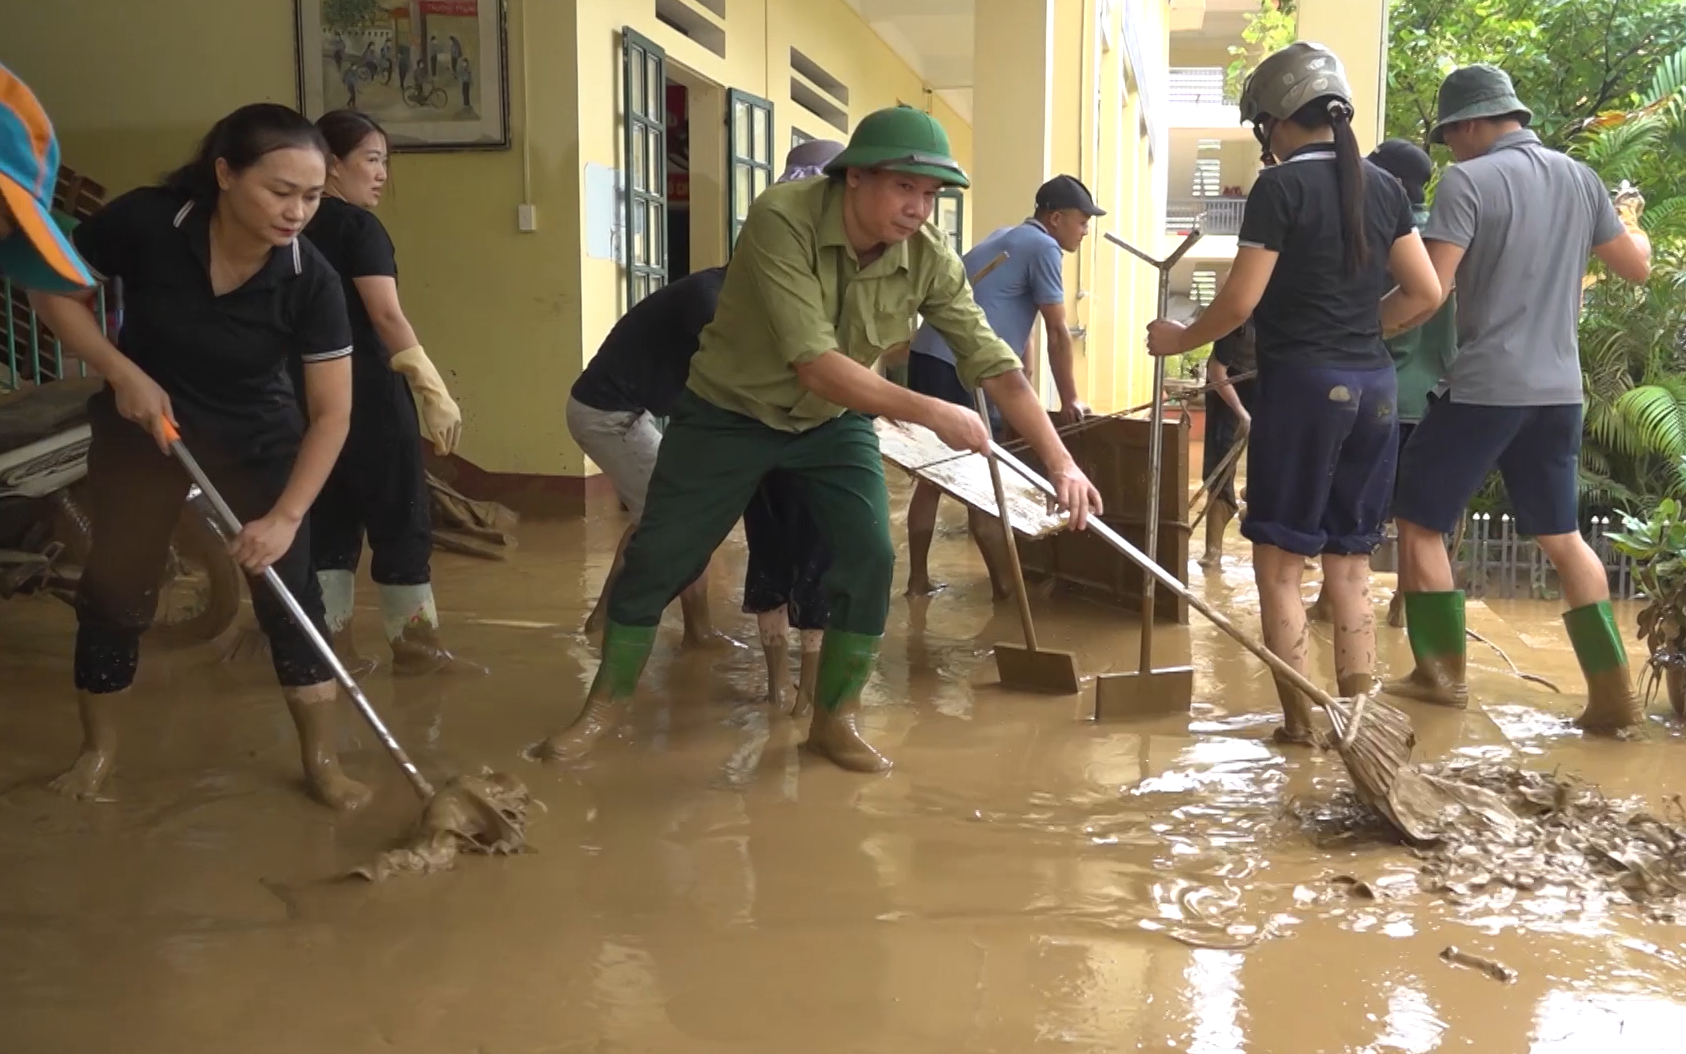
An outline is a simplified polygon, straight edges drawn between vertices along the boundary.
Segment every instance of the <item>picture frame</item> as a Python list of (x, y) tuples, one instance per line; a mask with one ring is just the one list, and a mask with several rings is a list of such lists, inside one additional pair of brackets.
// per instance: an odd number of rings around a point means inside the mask
[(350, 106), (368, 113), (387, 130), (392, 152), (447, 152), (509, 149), (511, 144), (509, 92), (507, 7), (505, 0), (295, 0), (295, 68), (300, 111), (313, 121), (327, 111)]

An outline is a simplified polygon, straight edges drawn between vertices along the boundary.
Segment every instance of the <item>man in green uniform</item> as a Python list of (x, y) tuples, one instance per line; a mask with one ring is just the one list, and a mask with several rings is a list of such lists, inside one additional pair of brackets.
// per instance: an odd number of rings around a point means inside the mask
[(989, 434), (975, 411), (896, 386), (869, 368), (886, 351), (911, 341), (916, 313), (934, 326), (954, 349), (962, 381), (983, 388), (1017, 433), (1029, 440), (1079, 530), (1101, 508), (1100, 497), (1060, 442), (1011, 349), (995, 335), (973, 299), (961, 260), (929, 220), (941, 188), (970, 185), (936, 119), (904, 105), (875, 112), (861, 120), (847, 148), (816, 178), (771, 186), (748, 210), (712, 323), (703, 331), (688, 383), (664, 436), (641, 520), (610, 598), (600, 666), (581, 715), (540, 749), (551, 758), (578, 758), (618, 720), (652, 649), (661, 612), (729, 533), (763, 476), (777, 468), (798, 477), (834, 557), (824, 580), (831, 612), (821, 651), (814, 711), (806, 747), (848, 770), (883, 772), (891, 763), (862, 739), (855, 716), (885, 628), (895, 556), (880, 451), (870, 414), (923, 424), (955, 450), (983, 451)]

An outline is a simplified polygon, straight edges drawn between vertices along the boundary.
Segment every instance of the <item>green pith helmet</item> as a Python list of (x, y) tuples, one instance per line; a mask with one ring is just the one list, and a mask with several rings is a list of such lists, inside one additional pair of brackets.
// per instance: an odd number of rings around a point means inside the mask
[(969, 178), (951, 154), (949, 138), (940, 123), (929, 114), (904, 104), (879, 110), (867, 115), (858, 123), (845, 150), (829, 163), (824, 170), (827, 175), (836, 175), (850, 168), (881, 169), (935, 178), (950, 186), (969, 188)]
[(1239, 105), (1241, 122), (1257, 124), (1263, 115), (1286, 121), (1307, 104), (1322, 98), (1337, 98), (1351, 107), (1352, 93), (1339, 58), (1327, 48), (1319, 44), (1301, 41), (1292, 44), (1266, 57), (1246, 80)]

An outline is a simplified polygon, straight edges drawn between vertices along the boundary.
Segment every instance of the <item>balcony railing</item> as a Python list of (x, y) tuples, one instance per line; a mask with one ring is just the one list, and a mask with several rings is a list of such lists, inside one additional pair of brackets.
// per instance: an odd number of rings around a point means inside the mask
[(1171, 105), (1218, 106), (1236, 106), (1240, 100), (1226, 90), (1226, 71), (1220, 67), (1174, 67), (1169, 70), (1168, 94)]
[(1166, 233), (1180, 234), (1197, 229), (1208, 235), (1222, 235), (1233, 236), (1239, 234), (1246, 198), (1198, 198), (1174, 199), (1167, 202)]

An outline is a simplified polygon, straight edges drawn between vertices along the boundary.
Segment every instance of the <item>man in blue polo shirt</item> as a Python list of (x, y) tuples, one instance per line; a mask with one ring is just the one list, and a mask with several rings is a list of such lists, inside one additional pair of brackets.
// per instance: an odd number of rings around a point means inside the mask
[[(1046, 182), (1037, 192), (1033, 216), (1019, 224), (994, 231), (964, 255), (967, 274), (976, 274), (1004, 251), (1009, 257), (979, 282), (973, 294), (995, 331), (1023, 360), (1037, 315), (1042, 316), (1047, 336), (1047, 357), (1061, 401), (1060, 418), (1067, 423), (1081, 419), (1089, 411), (1078, 399), (1073, 366), (1073, 343), (1064, 308), (1063, 254), (1076, 251), (1088, 233), (1091, 219), (1104, 215), (1081, 180), (1061, 174)], [(910, 347), (907, 386), (918, 393), (971, 407), (975, 396), (959, 381), (954, 354), (934, 328), (923, 324)], [(941, 493), (934, 485), (919, 481), (907, 513), (910, 571), (907, 593), (927, 596), (943, 588), (929, 578), (928, 560)], [(981, 550), (997, 600), (1010, 595), (1005, 578), (1005, 539), (994, 516), (969, 509), (969, 530)], [(999, 440), (1004, 427), (996, 408), (990, 406), (990, 426)]]

